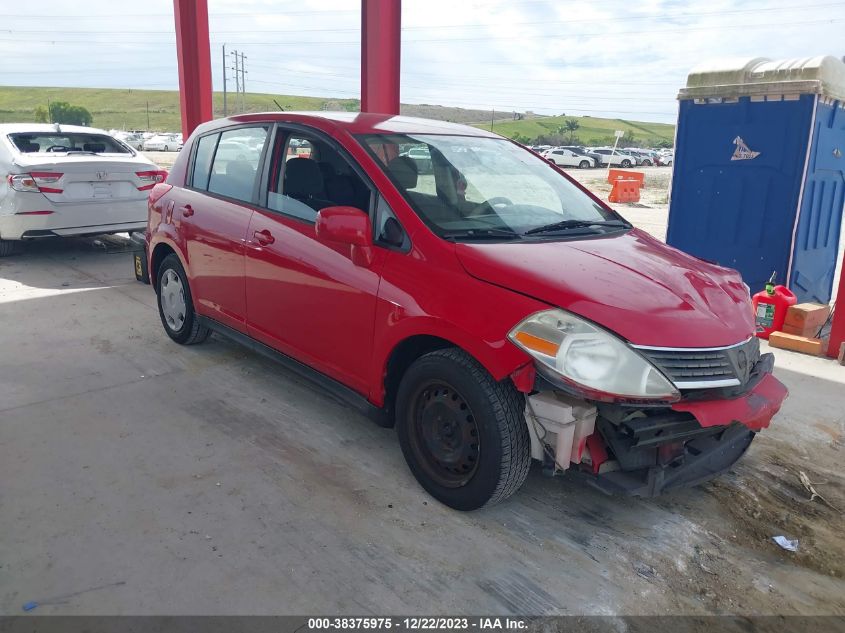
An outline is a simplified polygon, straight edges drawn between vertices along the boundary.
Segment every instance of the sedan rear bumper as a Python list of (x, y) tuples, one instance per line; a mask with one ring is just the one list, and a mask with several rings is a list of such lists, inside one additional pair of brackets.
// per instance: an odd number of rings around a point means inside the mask
[(65, 237), (135, 231), (142, 231), (146, 228), (147, 220), (146, 200), (134, 200), (80, 204), (51, 204), (45, 200), (40, 200), (40, 208), (28, 203), (27, 208), (17, 208), (13, 213), (0, 213), (0, 239), (9, 240), (31, 239), (49, 237)]

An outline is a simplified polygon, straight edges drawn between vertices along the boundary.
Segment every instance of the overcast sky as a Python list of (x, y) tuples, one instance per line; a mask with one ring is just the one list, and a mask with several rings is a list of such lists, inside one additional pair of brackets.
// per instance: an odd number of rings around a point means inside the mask
[[(675, 97), (691, 68), (703, 60), (721, 57), (799, 57), (823, 54), (844, 55), (845, 1), (807, 0), (803, 3), (713, 0), (403, 0), (402, 101), (559, 114), (580, 114), (672, 122), (676, 111)], [(142, 4), (114, 0), (88, 0), (83, 4), (59, 0), (39, 0), (31, 11), (26, 3), (15, 3), (0, 24), (0, 82), (4, 85), (163, 88), (177, 88), (172, 0), (146, 0)], [(247, 54), (247, 91), (337, 97), (359, 97), (360, 0), (209, 0), (214, 89), (222, 89), (221, 44)]]

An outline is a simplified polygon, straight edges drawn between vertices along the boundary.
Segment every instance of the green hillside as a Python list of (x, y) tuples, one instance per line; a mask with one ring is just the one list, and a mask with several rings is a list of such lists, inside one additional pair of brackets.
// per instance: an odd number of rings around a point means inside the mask
[[(93, 126), (106, 129), (127, 129), (178, 130), (181, 126), (180, 119), (179, 96), (177, 91), (119, 89), (4, 87), (0, 87), (0, 122), (24, 122), (33, 120), (35, 108), (40, 105), (47, 106), (48, 101), (64, 101), (87, 108), (93, 116)], [(331, 99), (327, 98), (247, 93), (245, 97), (245, 112), (274, 111), (278, 109), (273, 99), (287, 110), (359, 110), (359, 101), (354, 99)], [(215, 116), (223, 116), (223, 93), (214, 93), (214, 106)], [(240, 98), (235, 109), (235, 96), (229, 95), (229, 114), (240, 111)], [(146, 118), (149, 107), (149, 126)]]
[[(674, 125), (669, 124), (641, 122), (619, 119), (611, 119), (583, 116), (555, 116), (547, 117), (526, 118), (522, 120), (509, 120), (494, 123), (493, 132), (513, 138), (518, 135), (535, 142), (537, 138), (557, 134), (567, 119), (574, 119), (581, 125), (574, 134), (580, 142), (589, 145), (612, 144), (615, 130), (622, 130), (635, 141), (648, 145), (656, 145), (662, 141), (672, 143), (674, 138)], [(490, 122), (474, 124), (479, 128), (490, 129)]]
[[(121, 89), (23, 87), (0, 87), (0, 122), (24, 122), (34, 120), (35, 107), (48, 105), (48, 101), (64, 101), (84, 107), (92, 113), (94, 126), (105, 129), (147, 129), (161, 131), (173, 131), (181, 129), (178, 91)], [(514, 138), (517, 134), (533, 143), (540, 136), (555, 134), (567, 119), (577, 119), (581, 126), (575, 135), (584, 144), (602, 144), (611, 142), (614, 130), (621, 129), (630, 133), (633, 140), (646, 144), (655, 145), (662, 141), (671, 143), (674, 135), (674, 125), (589, 117), (528, 117), (519, 121), (511, 120), (510, 114), (428, 105), (410, 105), (402, 104), (402, 114), (459, 122), (488, 121), (484, 123), (472, 123), (478, 127), (489, 129), (489, 118), (493, 114), (497, 117), (493, 131)], [(318, 97), (246, 93), (244, 112), (274, 111), (278, 109), (274, 99), (286, 110), (340, 110), (357, 111), (360, 106), (359, 100)], [(214, 116), (223, 116), (223, 93), (214, 93)], [(229, 94), (229, 113), (240, 112), (240, 97)]]

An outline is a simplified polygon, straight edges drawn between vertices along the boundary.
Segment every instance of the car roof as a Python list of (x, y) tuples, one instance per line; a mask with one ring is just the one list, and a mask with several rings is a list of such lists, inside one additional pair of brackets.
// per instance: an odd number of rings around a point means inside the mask
[(333, 129), (354, 134), (436, 134), (496, 138), (503, 138), (491, 132), (464, 125), (428, 119), (395, 115), (351, 112), (268, 112), (262, 113), (238, 115), (203, 124), (202, 132), (238, 123), (261, 122), (285, 122), (309, 125), (323, 129)]
[(0, 134), (19, 133), (33, 133), (37, 134), (48, 133), (91, 133), (109, 135), (105, 130), (83, 126), (69, 125), (60, 125), (60, 129), (56, 129), (58, 124), (40, 123), (9, 123), (7, 124), (0, 124)]

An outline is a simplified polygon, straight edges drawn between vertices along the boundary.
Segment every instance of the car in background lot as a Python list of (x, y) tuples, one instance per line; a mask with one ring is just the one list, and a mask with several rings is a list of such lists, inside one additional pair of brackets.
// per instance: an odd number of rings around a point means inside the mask
[(166, 173), (134, 150), (101, 130), (86, 127), (45, 124), (0, 124), (0, 256), (10, 255), (17, 240), (139, 231), (146, 227), (146, 199), (150, 189), (166, 177)]
[(144, 151), (178, 151), (182, 149), (183, 143), (181, 134), (159, 134), (142, 142)]
[(623, 148), (622, 152), (634, 157), (637, 161), (637, 165), (642, 166), (653, 166), (655, 163), (654, 153), (651, 151), (638, 148)]
[(406, 156), (416, 163), (418, 173), (430, 173), (432, 170), (432, 160), (428, 147), (416, 147), (416, 146), (399, 153), (403, 156)]
[(135, 132), (117, 131), (109, 132), (113, 137), (122, 142), (137, 150), (143, 150), (144, 139), (141, 133)]
[[(224, 118), (198, 126), (167, 179), (150, 190), (145, 263), (156, 293), (162, 329), (177, 344), (201, 343), (214, 330), (272, 357), (395, 430), (412, 474), (429, 493), (450, 507), (466, 511), (504, 500), (524, 484), (532, 457), (550, 473), (574, 469), (604, 491), (647, 496), (700, 483), (730, 468), (779, 409), (787, 391), (772, 375), (773, 355), (760, 353), (748, 289), (737, 272), (685, 254), (636, 229), (602, 201), (533, 152), (485, 130), (442, 122), (364, 113), (277, 113)], [(265, 141), (242, 158), (219, 152), (219, 146), (246, 134)], [(433, 177), (420, 178), (413, 148), (431, 157)], [(306, 157), (289, 151), (307, 140), (311, 148)]]
[(550, 162), (559, 166), (575, 166), (584, 169), (596, 166), (595, 159), (577, 153), (572, 150), (563, 148), (554, 148), (543, 153), (542, 156)]
[(624, 168), (628, 168), (636, 165), (637, 161), (633, 156), (624, 153), (619, 150), (614, 151), (612, 148), (588, 148), (588, 151), (596, 154), (601, 155), (602, 165), (620, 166)]

